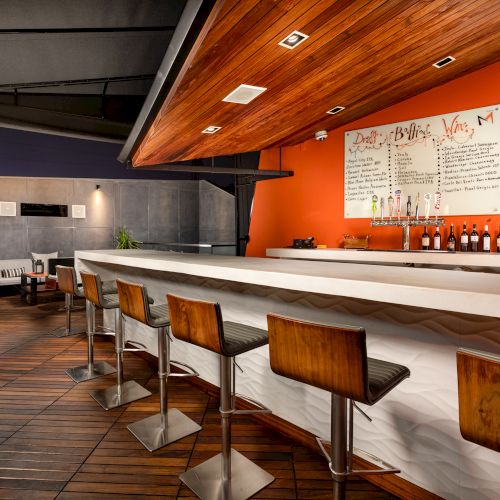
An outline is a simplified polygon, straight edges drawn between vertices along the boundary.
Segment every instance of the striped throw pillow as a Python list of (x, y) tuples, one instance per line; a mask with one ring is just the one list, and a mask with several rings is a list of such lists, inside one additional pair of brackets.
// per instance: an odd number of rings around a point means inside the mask
[(19, 267), (21, 268), (6, 269), (2, 269), (1, 272), (1, 277), (4, 278), (20, 277), (25, 271), (25, 267)]

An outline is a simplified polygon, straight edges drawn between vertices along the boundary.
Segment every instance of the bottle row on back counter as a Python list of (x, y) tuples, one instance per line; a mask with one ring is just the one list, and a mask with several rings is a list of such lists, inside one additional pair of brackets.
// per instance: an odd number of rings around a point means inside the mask
[[(486, 224), (481, 237), (478, 232), (476, 224), (473, 224), (472, 233), (468, 233), (466, 224), (465, 222), (457, 244), (457, 238), (454, 231), (454, 225), (451, 223), (450, 232), (446, 244), (446, 249), (442, 245), (442, 236), (439, 227), (436, 227), (433, 239), (433, 250), (446, 250), (452, 252), (459, 250), (462, 252), (490, 252), (496, 248), (496, 252), (500, 252), (500, 231), (496, 240), (496, 244), (492, 248), (491, 236), (488, 231), (488, 227)], [(421, 239), (421, 246), (422, 250), (431, 250), (431, 238), (426, 226)]]

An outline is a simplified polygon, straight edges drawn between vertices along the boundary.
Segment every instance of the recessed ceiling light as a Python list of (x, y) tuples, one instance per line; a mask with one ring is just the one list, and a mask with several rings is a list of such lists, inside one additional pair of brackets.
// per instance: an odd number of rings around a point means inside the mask
[(328, 114), (336, 114), (344, 110), (346, 108), (342, 106), (337, 106), (333, 108), (326, 112)]
[(227, 102), (242, 104), (247, 104), (265, 91), (267, 90), (267, 88), (249, 85), (242, 84), (229, 93), (222, 101)]
[(433, 66), (437, 68), (441, 68), (446, 65), (447, 65), (456, 60), (455, 58), (451, 56), (448, 56), (434, 63)]
[(301, 43), (306, 40), (309, 36), (296, 30), (294, 30), (291, 34), (287, 35), (283, 40), (278, 43), (278, 45), (282, 46), (289, 49), (292, 49), (296, 47)]
[(209, 126), (201, 132), (207, 134), (211, 134), (215, 133), (221, 129), (223, 127), (218, 126), (212, 126), (214, 125)]

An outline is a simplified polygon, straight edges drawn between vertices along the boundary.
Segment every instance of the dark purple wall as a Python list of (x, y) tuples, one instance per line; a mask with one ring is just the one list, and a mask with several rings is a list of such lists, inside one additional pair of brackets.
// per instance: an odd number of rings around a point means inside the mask
[(84, 178), (135, 179), (196, 179), (192, 174), (184, 174), (168, 172), (151, 172), (131, 170), (116, 160), (123, 145), (117, 144), (64, 137), (4, 128), (0, 128), (0, 176), (55, 177)]

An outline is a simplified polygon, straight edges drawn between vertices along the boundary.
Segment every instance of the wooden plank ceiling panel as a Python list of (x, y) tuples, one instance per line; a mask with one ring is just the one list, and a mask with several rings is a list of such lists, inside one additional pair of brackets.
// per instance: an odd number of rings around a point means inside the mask
[[(314, 132), (321, 129), (330, 130), (482, 67), (500, 60), (500, 0), (475, 0), (467, 3), (450, 0), (291, 0), (285, 1), (221, 0), (215, 5), (218, 10), (206, 34), (189, 55), (189, 67), (178, 77), (154, 121), (133, 156), (133, 166), (142, 166), (258, 150), (273, 146), (296, 144), (314, 136)], [(221, 102), (223, 98), (242, 83), (268, 88), (248, 105)], [(310, 37), (292, 51), (277, 44), (294, 30), (306, 33)], [(456, 61), (440, 70), (431, 64), (448, 55), (456, 56)], [(326, 111), (337, 105), (346, 106), (345, 110), (337, 115), (327, 115)], [(208, 125), (221, 126), (221, 130), (214, 134), (201, 134)]]

